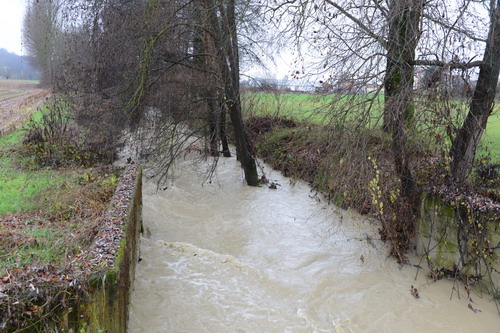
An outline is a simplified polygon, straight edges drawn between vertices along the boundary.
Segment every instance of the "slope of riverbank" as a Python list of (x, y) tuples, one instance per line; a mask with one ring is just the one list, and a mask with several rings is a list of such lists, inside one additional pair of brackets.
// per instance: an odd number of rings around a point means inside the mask
[[(400, 183), (392, 163), (391, 140), (386, 134), (376, 129), (360, 129), (350, 132), (342, 131), (332, 127), (272, 117), (253, 117), (247, 120), (247, 131), (256, 153), (274, 168), (283, 172), (286, 176), (307, 181), (313, 189), (325, 195), (328, 200), (346, 208), (353, 208), (363, 214), (370, 214), (380, 221), (380, 234), (391, 246), (390, 253), (401, 262), (407, 261), (407, 252), (414, 249), (423, 223), (428, 228), (429, 221), (422, 214), (422, 200), (431, 195), (441, 200), (447, 206), (442, 208), (451, 212), (448, 219), (435, 223), (443, 240), (454, 240), (454, 251), (435, 259), (427, 255), (428, 264), (435, 271), (434, 278), (443, 278), (447, 273), (473, 286), (479, 278), (489, 285), (488, 289), (496, 301), (500, 303), (500, 287), (499, 283), (500, 249), (498, 242), (500, 238), (500, 206), (500, 175), (481, 176), (482, 168), (478, 168), (469, 187), (457, 187), (446, 185), (443, 172), (445, 168), (441, 156), (416, 145), (421, 150), (415, 153), (414, 163), (419, 189), (424, 196), (418, 196), (412, 202), (400, 195)], [(420, 246), (420, 250), (430, 252), (434, 249)]]

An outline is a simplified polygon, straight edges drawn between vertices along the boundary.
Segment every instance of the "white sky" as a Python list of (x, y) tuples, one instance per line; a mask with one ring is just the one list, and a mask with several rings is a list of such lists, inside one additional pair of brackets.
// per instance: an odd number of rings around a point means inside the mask
[(19, 55), (23, 55), (22, 42), (22, 24), (24, 13), (25, 4), (26, 0), (0, 0), (0, 48), (6, 49), (10, 52), (15, 53)]

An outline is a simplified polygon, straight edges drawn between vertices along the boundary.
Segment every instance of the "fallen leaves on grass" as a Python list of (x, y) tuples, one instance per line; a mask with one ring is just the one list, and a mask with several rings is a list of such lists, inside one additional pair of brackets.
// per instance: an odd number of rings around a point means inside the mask
[[(15, 267), (7, 271), (0, 276), (0, 293), (7, 296), (0, 298), (0, 304), (6, 299), (15, 300), (14, 291), (38, 286), (47, 283), (63, 284), (68, 286), (75, 285), (76, 281), (99, 270), (113, 267), (123, 234), (130, 206), (134, 184), (138, 169), (136, 165), (131, 165), (126, 168), (119, 181), (116, 191), (111, 199), (111, 208), (98, 216), (92, 215), (92, 221), (84, 220), (80, 217), (76, 220), (67, 220), (54, 221), (40, 213), (29, 213), (0, 217), (0, 253), (10, 253), (23, 244), (28, 245), (37, 240), (25, 232), (27, 227), (41, 229), (51, 227), (67, 229), (65, 241), (78, 242), (77, 235), (91, 237), (90, 239), (76, 246), (79, 250), (76, 255), (68, 256), (66, 263), (60, 266), (52, 264), (37, 263)], [(77, 230), (79, 224), (81, 229)]]

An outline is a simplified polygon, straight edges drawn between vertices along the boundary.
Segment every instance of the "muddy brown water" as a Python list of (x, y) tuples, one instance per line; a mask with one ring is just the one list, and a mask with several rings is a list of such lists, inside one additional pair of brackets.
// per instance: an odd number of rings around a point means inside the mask
[[(409, 265), (401, 266), (388, 256), (386, 246), (378, 240), (377, 223), (365, 217), (327, 205), (316, 198), (308, 186), (302, 183), (291, 185), (290, 180), (266, 167), (267, 176), (281, 185), (275, 190), (266, 187), (252, 188), (245, 185), (241, 169), (234, 159), (221, 159), (213, 183), (203, 185), (205, 165), (197, 165), (189, 160), (179, 162), (175, 172), (175, 181), (157, 193), (155, 184), (146, 182), (144, 192), (144, 221), (147, 231), (141, 242), (142, 261), (138, 264), (129, 320), (129, 332), (212, 332), (216, 333), (231, 332), (427, 332), (500, 332), (500, 318), (489, 296), (472, 294), (474, 312), (467, 307), (469, 303), (462, 285), (446, 280), (431, 283), (426, 277), (426, 272)], [(415, 298), (410, 292), (412, 285), (418, 289), (419, 299)], [(419, 258), (411, 257), (411, 263), (418, 263)]]

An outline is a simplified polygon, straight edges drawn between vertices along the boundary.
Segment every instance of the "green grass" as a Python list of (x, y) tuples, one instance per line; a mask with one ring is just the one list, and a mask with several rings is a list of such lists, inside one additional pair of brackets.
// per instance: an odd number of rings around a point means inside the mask
[(500, 105), (498, 105), (492, 115), (489, 117), (486, 129), (481, 141), (482, 144), (481, 149), (481, 153), (489, 152), (491, 154), (492, 162), (496, 164), (500, 164)]
[[(53, 170), (35, 169), (29, 157), (20, 153), (23, 130), (19, 130), (0, 138), (0, 216), (5, 214), (18, 213), (42, 209), (46, 209), (48, 197), (43, 195), (55, 188), (59, 188), (67, 179), (65, 175)], [(46, 228), (38, 228), (30, 226), (31, 221), (27, 220), (25, 229), (18, 231), (0, 227), (0, 237), (2, 241), (0, 245), (0, 275), (5, 274), (9, 269), (35, 263), (44, 263), (59, 264), (64, 258), (69, 246), (61, 239), (66, 232), (53, 230)], [(24, 241), (18, 241), (20, 236)], [(17, 246), (11, 247), (17, 242)]]
[[(372, 97), (372, 95), (357, 95), (345, 96), (313, 94), (297, 93), (284, 93), (280, 94), (264, 93), (246, 93), (242, 94), (242, 105), (244, 110), (245, 116), (277, 116), (302, 121), (307, 121), (318, 124), (325, 124), (335, 119), (332, 114), (343, 116), (348, 120), (359, 120), (363, 114), (368, 114), (368, 118), (362, 119), (361, 120), (370, 127), (376, 127), (382, 124), (381, 116), (383, 112), (383, 95), (373, 100), (369, 113), (361, 111), (368, 110), (363, 102)], [(497, 105), (494, 112), (490, 117), (478, 151), (478, 155), (483, 155), (489, 152), (491, 157), (492, 163), (500, 163), (500, 105)], [(416, 99), (417, 113), (419, 105), (419, 99)], [(451, 102), (456, 104), (462, 102)], [(465, 106), (464, 110), (467, 111)]]
[[(367, 107), (365, 101), (374, 97), (370, 94), (342, 96), (331, 94), (325, 95), (321, 94), (289, 93), (278, 94), (268, 93), (247, 93), (242, 95), (242, 102), (245, 112), (255, 115), (270, 115), (288, 118), (292, 118), (299, 121), (306, 120), (313, 123), (322, 124), (330, 120), (333, 106), (335, 108), (335, 112), (344, 113), (351, 119), (355, 118), (357, 114), (361, 114), (360, 111)], [(371, 118), (368, 122), (374, 125), (381, 115), (382, 107), (382, 97), (377, 97), (371, 105)], [(358, 110), (358, 112), (352, 112), (352, 110)]]
[[(28, 122), (20, 129), (4, 136), (0, 136), (0, 215), (11, 213), (41, 209), (47, 208), (42, 206), (51, 200), (45, 194), (64, 185), (70, 185), (77, 182), (78, 176), (78, 170), (70, 171), (64, 171), (47, 168), (41, 168), (36, 164), (33, 156), (23, 146), (22, 142), (25, 131), (30, 124), (40, 124), (44, 115), (49, 112), (48, 108), (53, 107), (55, 102), (65, 110), (70, 109), (70, 104), (63, 98), (47, 104), (42, 108), (33, 114)], [(72, 119), (64, 118), (67, 122), (72, 122)], [(62, 117), (68, 117), (64, 113)], [(43, 194), (43, 200), (40, 200)]]
[(21, 139), (22, 137), (22, 131), (18, 130), (7, 135), (0, 137), (0, 147), (7, 145), (12, 144), (18, 143)]
[[(23, 135), (24, 131), (26, 128), (27, 124), (24, 124), (22, 128), (6, 135), (2, 136), (0, 134), (0, 149), (1, 149), (7, 145), (19, 144), (21, 142)], [(47, 112), (46, 108), (42, 108), (36, 112), (29, 118), (36, 122), (40, 122), (42, 118), (43, 114), (43, 112)]]
[(67, 256), (75, 252), (76, 247), (66, 243), (65, 238), (68, 232), (55, 230), (48, 228), (44, 228), (28, 227), (23, 230), (13, 233), (0, 229), (0, 234), (8, 240), (4, 244), (12, 243), (12, 239), (21, 237), (25, 240), (21, 244), (15, 247), (0, 248), (0, 253), (5, 253), (0, 259), (0, 275), (4, 274), (15, 267), (22, 267), (26, 265), (39, 264), (47, 264), (58, 265), (62, 264)]
[(34, 123), (41, 124), (43, 113), (48, 110), (45, 108), (34, 114), (30, 121), (21, 129), (0, 138), (0, 277), (16, 267), (47, 264), (62, 266), (75, 254), (80, 246), (85, 246), (92, 236), (89, 232), (98, 221), (96, 217), (101, 215), (108, 207), (109, 201), (115, 190), (119, 171), (109, 172), (105, 170), (85, 168), (80, 165), (73, 165), (69, 168), (45, 168), (36, 163), (32, 148), (28, 148), (22, 142), (26, 128)]
[(33, 210), (40, 208), (37, 198), (42, 192), (55, 187), (60, 187), (65, 180), (65, 176), (59, 172), (52, 170), (36, 169), (32, 169), (33, 163), (29, 157), (20, 153), (21, 148), (20, 141), (22, 137), (22, 131), (17, 131), (0, 139), (0, 214), (11, 213)]
[[(67, 175), (56, 170), (46, 169), (39, 169), (29, 155), (23, 152), (22, 141), (27, 124), (25, 124), (22, 128), (0, 138), (0, 214), (14, 213), (39, 209), (42, 203), (38, 200), (41, 194), (51, 189), (60, 187), (64, 182), (73, 179), (77, 177)], [(45, 107), (34, 113), (30, 119), (35, 122), (40, 122), (44, 112), (48, 111)]]

